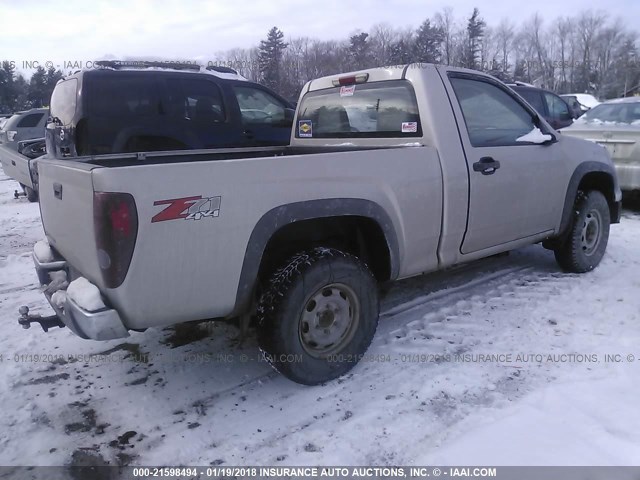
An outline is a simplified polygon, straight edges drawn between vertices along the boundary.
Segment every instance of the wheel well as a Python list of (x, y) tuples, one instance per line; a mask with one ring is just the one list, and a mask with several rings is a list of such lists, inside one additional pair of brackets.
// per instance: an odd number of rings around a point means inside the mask
[(615, 195), (613, 178), (608, 173), (602, 172), (589, 172), (581, 180), (577, 190), (581, 191), (585, 191), (595, 190), (600, 191), (605, 197), (607, 201), (612, 218), (615, 216)]
[(339, 216), (298, 221), (285, 225), (273, 234), (265, 248), (260, 265), (258, 277), (261, 282), (267, 280), (268, 276), (291, 256), (303, 250), (319, 246), (332, 247), (355, 255), (367, 264), (378, 281), (385, 281), (391, 278), (391, 259), (388, 244), (382, 229), (377, 222), (367, 217), (355, 216)]

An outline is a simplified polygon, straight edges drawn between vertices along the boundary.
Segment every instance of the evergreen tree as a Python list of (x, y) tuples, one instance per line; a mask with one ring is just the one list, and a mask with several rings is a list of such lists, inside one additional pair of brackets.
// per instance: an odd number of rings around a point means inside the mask
[(39, 66), (30, 79), (29, 94), (29, 98), (32, 108), (39, 108), (48, 105), (49, 99), (47, 96), (47, 77), (45, 69)]
[(413, 61), (428, 63), (439, 63), (441, 60), (441, 52), (440, 47), (444, 38), (442, 30), (436, 26), (432, 26), (429, 19), (426, 19), (417, 30), (415, 41), (413, 45)]
[(285, 34), (274, 26), (269, 32), (266, 40), (262, 40), (260, 43), (258, 59), (259, 63), (262, 82), (267, 86), (277, 91), (281, 91), (281, 81), (280, 76), (281, 64), (283, 53), (287, 46), (283, 39)]
[(472, 15), (468, 20), (467, 27), (467, 40), (464, 63), (467, 68), (480, 69), (479, 60), (486, 23), (480, 16), (478, 8), (474, 8)]
[(414, 57), (412, 51), (412, 45), (407, 41), (402, 39), (391, 45), (390, 50), (390, 59), (392, 65), (402, 65), (410, 63), (414, 61)]
[(362, 69), (372, 67), (371, 49), (368, 41), (367, 41), (369, 34), (362, 32), (364, 33), (357, 34), (350, 37), (349, 53), (353, 62), (354, 69)]
[(514, 81), (527, 81), (528, 77), (527, 66), (526, 60), (521, 59), (516, 60), (513, 78)]
[(49, 105), (51, 96), (56, 85), (58, 81), (64, 77), (63, 73), (59, 70), (55, 70), (53, 67), (49, 67), (46, 74), (45, 79), (46, 88), (44, 101), (43, 105)]
[(16, 99), (15, 110), (25, 110), (30, 108), (29, 95), (29, 84), (22, 74), (17, 74), (15, 78), (15, 83), (14, 83), (16, 95)]
[(16, 107), (17, 93), (15, 83), (15, 67), (9, 61), (3, 61), (0, 70), (0, 113), (9, 113), (14, 111)]

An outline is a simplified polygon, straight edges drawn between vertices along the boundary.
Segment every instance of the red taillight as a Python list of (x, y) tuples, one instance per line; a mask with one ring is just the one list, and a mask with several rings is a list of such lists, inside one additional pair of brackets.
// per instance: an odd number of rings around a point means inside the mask
[(341, 86), (349, 85), (357, 83), (356, 82), (356, 77), (354, 76), (350, 76), (346, 77), (342, 77), (338, 79), (338, 84)]
[(133, 197), (129, 194), (124, 193), (94, 192), (94, 223), (96, 244), (98, 253), (98, 260), (106, 287), (115, 288), (122, 284), (127, 273), (131, 260), (137, 235), (138, 222), (136, 206)]
[(360, 74), (342, 77), (333, 80), (332, 82), (334, 86), (344, 86), (356, 84), (366, 83), (369, 77), (369, 73)]

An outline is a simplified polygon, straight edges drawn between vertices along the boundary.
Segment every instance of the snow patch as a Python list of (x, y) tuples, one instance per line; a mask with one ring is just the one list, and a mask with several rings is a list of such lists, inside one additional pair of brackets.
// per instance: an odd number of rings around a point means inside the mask
[(59, 290), (54, 293), (51, 298), (51, 303), (54, 305), (59, 308), (63, 308), (67, 298), (67, 294), (64, 290)]
[(82, 276), (70, 283), (67, 292), (68, 297), (76, 303), (80, 307), (88, 311), (96, 311), (107, 307), (102, 300), (99, 289)]
[(552, 136), (548, 134), (544, 134), (535, 126), (532, 131), (516, 139), (517, 142), (529, 142), (537, 144), (540, 144), (544, 142), (552, 139)]
[(34, 252), (39, 262), (44, 263), (49, 263), (54, 260), (54, 256), (49, 244), (46, 240), (41, 240), (36, 243), (34, 247)]

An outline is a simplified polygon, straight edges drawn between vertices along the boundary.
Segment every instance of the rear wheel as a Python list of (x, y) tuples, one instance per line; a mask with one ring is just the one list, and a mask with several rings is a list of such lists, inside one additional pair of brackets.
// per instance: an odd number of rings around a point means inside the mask
[(293, 256), (273, 275), (269, 287), (261, 297), (258, 307), (258, 341), (266, 359), (281, 373), (293, 381), (304, 384), (313, 385), (334, 379), (349, 371), (366, 351), (376, 330), (379, 314), (377, 284), (367, 266), (356, 257), (334, 249), (326, 248), (316, 248)]
[(610, 213), (608, 204), (605, 197), (601, 192), (593, 190), (586, 192), (580, 192), (576, 201), (573, 221), (568, 235), (564, 243), (554, 251), (557, 262), (565, 271), (576, 273), (583, 273), (594, 269), (600, 262), (604, 255), (608, 241), (610, 226)]
[(24, 186), (24, 188), (28, 201), (33, 203), (38, 201), (39, 195), (38, 197), (38, 192), (33, 189), (29, 187)]

